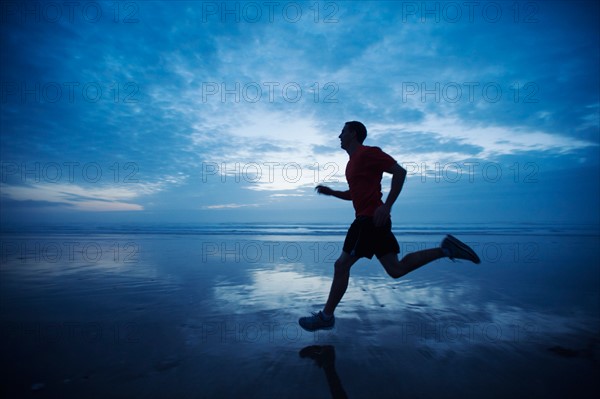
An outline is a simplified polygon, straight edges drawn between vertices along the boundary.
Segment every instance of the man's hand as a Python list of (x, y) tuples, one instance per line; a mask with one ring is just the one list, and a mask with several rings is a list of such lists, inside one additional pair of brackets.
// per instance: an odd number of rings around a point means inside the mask
[(319, 185), (315, 187), (315, 192), (316, 190), (318, 194), (329, 195), (333, 195), (333, 190), (326, 186), (320, 185)]
[(374, 223), (376, 227), (382, 227), (386, 223), (390, 216), (390, 209), (387, 205), (383, 204), (375, 210), (373, 218)]
[(315, 187), (315, 191), (317, 191), (317, 193), (329, 196), (333, 196), (340, 199), (345, 200), (351, 200), (350, 192), (348, 191), (337, 191), (323, 185), (319, 185)]

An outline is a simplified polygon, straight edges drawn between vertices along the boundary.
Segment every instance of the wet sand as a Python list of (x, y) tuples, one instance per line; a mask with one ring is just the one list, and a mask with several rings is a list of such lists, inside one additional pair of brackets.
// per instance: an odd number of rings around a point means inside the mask
[[(332, 265), (341, 250), (343, 235), (271, 235), (85, 234), (3, 234), (0, 270), (0, 319), (2, 323), (2, 396), (8, 398), (37, 397), (167, 397), (200, 398), (243, 397), (265, 398), (342, 397), (357, 398), (552, 397), (594, 397), (599, 392), (600, 350), (600, 270), (597, 257), (600, 238), (595, 234), (456, 234), (476, 249), (482, 258), (482, 265), (440, 260), (396, 281), (387, 276), (377, 261), (361, 260), (353, 267), (348, 291), (336, 313), (336, 329), (312, 334), (298, 328), (297, 319), (323, 307), (331, 281)], [(403, 252), (436, 246), (444, 235), (432, 234), (396, 234)]]

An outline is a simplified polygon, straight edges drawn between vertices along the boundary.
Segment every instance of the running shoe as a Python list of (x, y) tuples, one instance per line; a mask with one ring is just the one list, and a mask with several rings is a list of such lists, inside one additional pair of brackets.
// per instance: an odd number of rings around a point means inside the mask
[(478, 264), (481, 262), (477, 254), (467, 245), (451, 235), (447, 235), (443, 240), (440, 247), (447, 249), (449, 252), (449, 257), (451, 260), (460, 259), (468, 260)]
[(302, 328), (310, 332), (323, 329), (324, 330), (328, 330), (333, 328), (335, 323), (335, 318), (333, 315), (329, 320), (325, 320), (322, 311), (317, 312), (319, 313), (312, 313), (312, 316), (307, 317), (303, 317), (299, 319), (299, 323)]

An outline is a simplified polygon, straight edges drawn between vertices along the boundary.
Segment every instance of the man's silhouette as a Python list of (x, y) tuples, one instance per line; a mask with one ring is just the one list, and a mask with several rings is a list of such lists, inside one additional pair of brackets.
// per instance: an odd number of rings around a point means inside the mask
[[(322, 185), (316, 187), (317, 193), (352, 201), (355, 210), (356, 218), (348, 230), (341, 255), (334, 264), (334, 276), (328, 299), (323, 310), (308, 317), (300, 318), (299, 324), (306, 330), (332, 329), (335, 323), (334, 312), (346, 291), (348, 285), (350, 268), (361, 257), (371, 258), (375, 254), (389, 276), (398, 278), (439, 258), (448, 257), (452, 259), (464, 259), (480, 264), (480, 259), (472, 249), (451, 235), (446, 236), (438, 248), (426, 249), (408, 254), (400, 260), (398, 259), (399, 245), (391, 230), (390, 211), (402, 189), (407, 173), (393, 158), (377, 147), (366, 146), (362, 144), (367, 135), (366, 127), (360, 122), (352, 121), (346, 123), (340, 135), (341, 146), (350, 156), (345, 172), (349, 187), (348, 191), (336, 191)], [(383, 172), (392, 174), (391, 189), (384, 204), (382, 200), (381, 183)]]
[(304, 348), (299, 352), (300, 358), (311, 358), (314, 360), (318, 367), (324, 370), (328, 385), (333, 399), (347, 399), (347, 395), (343, 387), (335, 367), (335, 348), (331, 345), (326, 345), (322, 346), (318, 345), (312, 345)]

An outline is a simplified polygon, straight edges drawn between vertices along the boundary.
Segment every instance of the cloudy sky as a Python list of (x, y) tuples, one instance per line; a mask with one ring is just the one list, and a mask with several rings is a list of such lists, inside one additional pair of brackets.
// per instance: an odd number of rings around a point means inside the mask
[[(316, 195), (312, 188), (320, 183), (345, 191), (344, 169), (348, 158), (337, 137), (346, 120), (361, 120), (368, 128), (367, 145), (380, 146), (409, 171), (408, 181), (392, 212), (395, 223), (599, 223), (599, 7), (592, 2), (362, 2), (358, 1), (290, 2), (165, 2), (145, 1), (61, 3), (7, 1), (1, 5), (1, 181), (1, 215), (4, 222), (112, 221), (117, 222), (350, 222), (354, 214), (350, 203)], [(385, 193), (389, 187), (388, 177), (383, 183)]]

